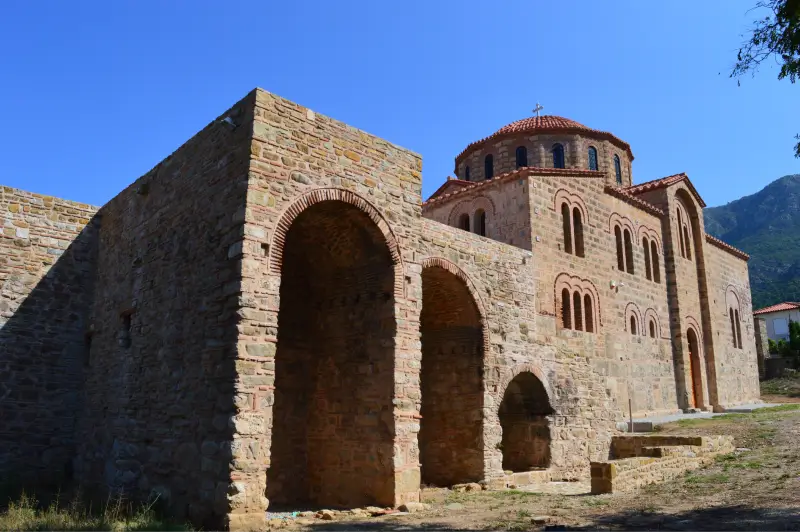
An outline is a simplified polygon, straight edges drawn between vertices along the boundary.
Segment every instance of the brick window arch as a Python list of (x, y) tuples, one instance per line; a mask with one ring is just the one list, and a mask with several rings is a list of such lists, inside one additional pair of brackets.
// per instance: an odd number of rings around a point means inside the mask
[(641, 312), (636, 304), (630, 301), (626, 306), (624, 315), (625, 317), (625, 327), (631, 335), (636, 336), (642, 335), (646, 332), (643, 329), (644, 320), (643, 321)]
[[(660, 331), (659, 318), (657, 314), (654, 309), (648, 308), (645, 312), (644, 319), (647, 323), (647, 332), (650, 338), (660, 338)], [(644, 334), (645, 330), (641, 333)]]
[(559, 189), (555, 195), (555, 204), (560, 211), (562, 223), (562, 228), (564, 247), (565, 252), (581, 257), (585, 257), (585, 240), (584, 229), (587, 224), (586, 207), (579, 195), (571, 193), (565, 189)]
[(520, 146), (516, 148), (516, 168), (528, 167), (528, 159), (527, 148), (524, 146)]
[(617, 213), (612, 213), (609, 219), (609, 230), (614, 233), (617, 261), (617, 269), (631, 274), (635, 273), (634, 265), (633, 244), (633, 239), (635, 234), (633, 223), (626, 217), (621, 216)]
[(726, 290), (725, 297), (726, 304), (728, 305), (728, 311), (731, 329), (733, 348), (742, 349), (742, 342), (740, 316), (740, 306), (738, 293), (732, 285), (729, 285)]
[(556, 278), (556, 306), (561, 328), (592, 333), (597, 332), (600, 323), (596, 289), (590, 281), (562, 273)]
[(690, 225), (690, 219), (686, 209), (679, 199), (676, 209), (678, 226), (677, 227), (679, 238), (681, 256), (686, 259), (691, 260), (692, 258), (691, 242), (692, 232)]

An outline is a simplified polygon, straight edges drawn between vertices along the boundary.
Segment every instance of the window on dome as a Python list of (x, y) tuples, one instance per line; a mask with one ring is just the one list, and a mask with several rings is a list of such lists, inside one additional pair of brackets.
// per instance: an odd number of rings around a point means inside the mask
[(527, 148), (524, 146), (519, 146), (516, 150), (516, 168), (528, 167), (528, 163)]
[(621, 165), (619, 157), (615, 153), (614, 158), (615, 175), (617, 184), (621, 185), (622, 183), (622, 178)]
[(553, 166), (555, 168), (565, 168), (565, 164), (564, 149), (563, 145), (559, 144), (555, 144), (552, 148)]
[(588, 161), (589, 169), (596, 171), (598, 170), (598, 164), (597, 151), (595, 147), (591, 146), (588, 149)]
[(489, 179), (493, 177), (493, 155), (487, 155), (484, 162), (485, 166), (485, 179)]
[(470, 167), (468, 166), (466, 166), (464, 176), (465, 180), (469, 181), (470, 179)]

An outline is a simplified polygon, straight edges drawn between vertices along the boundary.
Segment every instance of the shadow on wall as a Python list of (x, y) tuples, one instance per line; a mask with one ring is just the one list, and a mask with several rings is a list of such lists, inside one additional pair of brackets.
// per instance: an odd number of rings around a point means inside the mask
[(51, 266), (45, 275), (39, 278), (56, 249), (36, 246), (29, 239), (5, 240), (0, 243), (0, 271), (4, 278), (0, 287), (0, 492), (13, 492), (22, 488), (52, 488), (72, 478), (72, 459), (75, 453), (75, 429), (77, 413), (80, 409), (84, 367), (88, 359), (88, 314), (92, 300), (92, 271), (98, 241), (99, 217), (95, 216)]

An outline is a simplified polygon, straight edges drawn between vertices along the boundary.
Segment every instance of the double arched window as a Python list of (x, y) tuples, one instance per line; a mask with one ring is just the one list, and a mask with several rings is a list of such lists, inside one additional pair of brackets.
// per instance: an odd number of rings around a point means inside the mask
[(633, 255), (632, 238), (630, 228), (621, 228), (620, 225), (615, 225), (614, 229), (617, 258), (617, 264), (618, 270), (633, 274), (635, 273)]
[(677, 207), (677, 215), (680, 251), (682, 257), (691, 260), (692, 256), (691, 251), (691, 232), (689, 226), (689, 218), (683, 206), (679, 203)]
[(528, 161), (527, 148), (524, 146), (520, 146), (516, 148), (516, 168), (528, 167)]
[(660, 267), (656, 240), (648, 237), (644, 236), (642, 240), (642, 244), (645, 262), (645, 274), (647, 279), (660, 284)]
[(558, 143), (551, 148), (553, 163), (553, 168), (565, 168), (565, 162), (564, 149), (563, 145)]
[(490, 154), (485, 157), (484, 164), (484, 179), (488, 179), (492, 178), (494, 174), (493, 169), (493, 156)]
[(597, 149), (593, 146), (589, 146), (588, 151), (588, 166), (589, 170), (598, 171), (598, 164)]
[(581, 211), (577, 206), (571, 207), (567, 202), (563, 202), (561, 206), (562, 223), (564, 243), (564, 250), (568, 253), (574, 254), (579, 257), (584, 257), (584, 248), (583, 217)]
[(615, 154), (614, 157), (614, 164), (616, 183), (620, 185), (622, 184), (622, 176), (621, 165), (620, 161), (619, 156)]
[(594, 304), (593, 297), (588, 293), (582, 294), (577, 290), (571, 292), (568, 288), (564, 288), (561, 293), (561, 319), (563, 328), (580, 331), (595, 333)]

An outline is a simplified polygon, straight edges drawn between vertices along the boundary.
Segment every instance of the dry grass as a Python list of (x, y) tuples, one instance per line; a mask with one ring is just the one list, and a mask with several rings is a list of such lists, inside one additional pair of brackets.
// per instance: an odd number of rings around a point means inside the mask
[(158, 518), (153, 507), (155, 502), (145, 506), (126, 503), (122, 497), (110, 500), (100, 508), (93, 508), (76, 496), (67, 504), (63, 505), (57, 500), (46, 506), (40, 505), (36, 498), (23, 493), (18, 499), (9, 503), (7, 509), (0, 513), (0, 530), (35, 530), (40, 531), (53, 530), (76, 531), (80, 530), (95, 531), (142, 531), (191, 530), (187, 526)]

